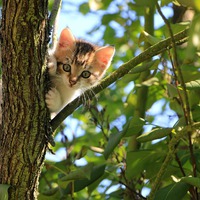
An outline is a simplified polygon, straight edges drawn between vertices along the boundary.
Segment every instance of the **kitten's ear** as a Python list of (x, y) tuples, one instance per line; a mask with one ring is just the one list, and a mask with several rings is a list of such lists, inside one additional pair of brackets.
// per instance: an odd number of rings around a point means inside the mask
[(99, 63), (100, 63), (101, 67), (106, 69), (108, 66), (109, 68), (109, 66), (111, 62), (115, 52), (115, 48), (112, 46), (104, 46), (106, 47), (102, 47), (97, 50), (95, 54), (95, 57)]
[(60, 35), (60, 36), (58, 44), (58, 48), (66, 48), (64, 49), (68, 48), (73, 49), (75, 41), (75, 38), (69, 28), (64, 28), (66, 29), (63, 29)]

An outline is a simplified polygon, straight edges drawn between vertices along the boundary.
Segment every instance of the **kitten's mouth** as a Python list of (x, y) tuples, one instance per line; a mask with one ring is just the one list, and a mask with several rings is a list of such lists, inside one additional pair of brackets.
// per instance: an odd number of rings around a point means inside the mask
[(77, 86), (77, 84), (75, 83), (71, 84), (73, 83), (70, 83), (68, 84), (70, 88), (76, 88)]

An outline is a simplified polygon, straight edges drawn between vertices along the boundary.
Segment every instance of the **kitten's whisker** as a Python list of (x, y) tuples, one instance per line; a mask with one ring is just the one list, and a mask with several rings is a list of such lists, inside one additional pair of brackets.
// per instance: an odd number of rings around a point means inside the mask
[(100, 83), (99, 86), (101, 89), (104, 89), (102, 85)]
[(98, 99), (95, 92), (94, 92), (92, 88), (89, 89), (94, 96), (94, 97), (97, 101)]
[(83, 105), (85, 105), (87, 100), (85, 94), (85, 90), (83, 89), (81, 89), (82, 94), (83, 98)]

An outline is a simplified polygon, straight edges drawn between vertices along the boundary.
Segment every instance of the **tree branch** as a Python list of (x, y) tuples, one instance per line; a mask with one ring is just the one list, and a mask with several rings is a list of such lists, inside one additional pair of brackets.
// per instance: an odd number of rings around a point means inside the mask
[(57, 17), (61, 6), (62, 0), (54, 0), (54, 2), (51, 13), (49, 17), (49, 34), (51, 31), (53, 26), (56, 21), (56, 19)]
[[(185, 101), (185, 103), (183, 103), (184, 101), (181, 96), (179, 92), (179, 95), (180, 99), (181, 99), (184, 115), (187, 125), (189, 124), (191, 125), (193, 123), (191, 109), (190, 110), (189, 100), (185, 83), (181, 69), (179, 64), (178, 61), (176, 47), (175, 39), (174, 38), (172, 29), (170, 24), (162, 12), (160, 7), (157, 1), (156, 5), (156, 9), (157, 7), (158, 12), (162, 18), (168, 28), (170, 36), (172, 40), (172, 54), (172, 64), (174, 68), (174, 73), (176, 74), (175, 70), (176, 71), (177, 69), (179, 79), (181, 84)], [(177, 90), (179, 90), (178, 88), (177, 86)]]
[[(182, 88), (184, 100), (183, 101), (182, 97), (180, 93), (180, 89), (178, 88), (178, 84), (177, 82), (176, 86), (179, 96), (184, 114), (185, 120), (187, 125), (192, 125), (193, 121), (193, 118), (189, 102), (189, 99), (187, 91), (186, 86), (181, 69), (180, 64), (179, 66), (178, 60), (176, 48), (176, 46), (173, 35), (172, 29), (169, 22), (166, 18), (162, 12), (158, 3), (157, 1), (156, 5), (158, 12), (161, 16), (168, 28), (170, 36), (172, 39), (172, 50), (173, 56), (172, 60), (172, 64), (174, 71), (175, 77), (176, 75), (176, 70), (178, 71), (177, 75), (180, 81)], [(191, 158), (193, 170), (193, 174), (195, 178), (197, 175), (197, 163), (195, 158), (194, 153), (193, 147), (192, 140), (191, 136), (192, 132), (188, 132), (189, 143), (189, 147)], [(195, 195), (195, 188), (192, 194), (191, 192), (192, 195), (194, 195), (198, 196), (197, 191)], [(194, 196), (192, 197), (195, 198)]]
[[(135, 73), (139, 73), (146, 70), (146, 68), (139, 67), (135, 67), (139, 64), (165, 51), (168, 49), (172, 48), (172, 38), (168, 38), (150, 47), (146, 50), (140, 54), (129, 61), (120, 66), (119, 68), (110, 75), (101, 81), (98, 85), (93, 88), (92, 89), (93, 93), (89, 90), (87, 91), (79, 97), (77, 98), (61, 110), (61, 112), (57, 114), (55, 118), (52, 119), (50, 123), (51, 123), (52, 131), (56, 131), (55, 130), (62, 122), (66, 117), (73, 113), (73, 111), (79, 107), (83, 102), (84, 100), (84, 96), (89, 97), (87, 98), (91, 99), (98, 93), (109, 86), (110, 85), (130, 72)], [(185, 30), (178, 33), (174, 35), (174, 39), (177, 44), (183, 43), (183, 42), (187, 41), (187, 37), (188, 29), (185, 29)]]

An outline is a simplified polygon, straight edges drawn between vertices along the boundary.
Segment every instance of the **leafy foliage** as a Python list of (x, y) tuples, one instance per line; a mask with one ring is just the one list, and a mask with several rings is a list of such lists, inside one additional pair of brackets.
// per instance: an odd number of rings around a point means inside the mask
[[(149, 199), (198, 199), (200, 184), (199, 176), (200, 168), (199, 142), (200, 112), (200, 61), (199, 57), (200, 37), (199, 5), (192, 7), (197, 10), (191, 24), (187, 22), (172, 24), (171, 20), (172, 16), (161, 17), (163, 8), (172, 14), (172, 4), (170, 0), (163, 1), (160, 15), (156, 12), (155, 7), (160, 10), (156, 0), (148, 1), (120, 1), (114, 0), (102, 1), (90, 0), (81, 4), (78, 11), (86, 15), (91, 12), (101, 16), (101, 20), (88, 34), (104, 30), (102, 42), (115, 45), (117, 51), (112, 66), (108, 71), (110, 73), (118, 68), (120, 64), (128, 61), (150, 46), (155, 44), (167, 37), (171, 37), (173, 42), (173, 34), (190, 27), (188, 43), (179, 40), (179, 45), (172, 42), (171, 49), (167, 49), (162, 53), (148, 61), (142, 62), (127, 75), (123, 77), (91, 101), (74, 112), (72, 117), (69, 117), (56, 134), (56, 145), (52, 150), (57, 153), (62, 150), (63, 159), (58, 162), (51, 162), (47, 160), (40, 179), (40, 192), (39, 199), (145, 199), (147, 195)], [(154, 12), (149, 18), (155, 17), (153, 32), (147, 32), (153, 27), (148, 28), (146, 24), (148, 20), (147, 12), (150, 8)]]

